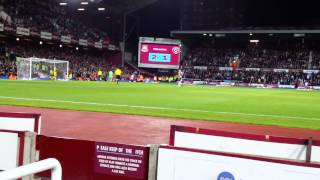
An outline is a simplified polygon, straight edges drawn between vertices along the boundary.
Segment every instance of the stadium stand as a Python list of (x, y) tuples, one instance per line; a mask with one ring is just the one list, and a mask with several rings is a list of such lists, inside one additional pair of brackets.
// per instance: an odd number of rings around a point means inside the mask
[(42, 31), (51, 32), (57, 35), (71, 35), (72, 37), (81, 38), (93, 41), (98, 41), (104, 39), (108, 39), (107, 34), (101, 30), (98, 29), (87, 23), (84, 24), (77, 16), (68, 12), (65, 8), (60, 6), (57, 2), (52, 0), (48, 1), (44, 1), (38, 0), (34, 1), (30, 0), (16, 0), (10, 1), (2, 0), (0, 9), (2, 13), (8, 16), (2, 16), (2, 21), (4, 21), (6, 25), (10, 25), (14, 28), (18, 27), (31, 28), (32, 31), (38, 32)]
[[(73, 48), (66, 47), (60, 48), (53, 45), (41, 45), (28, 42), (10, 42), (6, 42), (1, 45), (0, 62), (0, 78), (7, 79), (12, 76), (16, 76), (16, 72), (17, 70), (15, 61), (17, 57), (36, 57), (40, 58), (61, 59), (66, 60), (70, 62), (70, 74), (69, 79), (74, 80), (98, 80), (97, 75), (98, 70), (101, 69), (103, 72), (103, 79), (106, 79), (106, 75), (109, 70), (114, 70), (120, 64), (121, 56), (118, 52), (102, 51), (94, 49), (81, 50), (77, 50)], [(123, 77), (124, 79), (128, 79), (129, 75), (125, 75), (133, 70), (126, 66), (123, 69), (125, 73)]]
[[(185, 78), (196, 79), (211, 81), (218, 81), (231, 80), (239, 82), (248, 83), (275, 84), (288, 85), (302, 84), (315, 85), (320, 85), (320, 75), (315, 73), (304, 73), (303, 70), (315, 70), (319, 69), (320, 63), (319, 64), (320, 54), (318, 51), (301, 47), (301, 45), (296, 44), (297, 48), (267, 49), (262, 46), (251, 46), (241, 49), (218, 48), (208, 45), (192, 50), (182, 63), (182, 66), (185, 71)], [(106, 74), (110, 69), (114, 69), (119, 63), (120, 55), (115, 53), (105, 52), (97, 50), (85, 50), (79, 51), (72, 48), (54, 48), (50, 45), (43, 45), (41, 46), (27, 42), (7, 42), (1, 45), (0, 68), (0, 78), (7, 79), (13, 77), (9, 75), (15, 75), (16, 71), (15, 56), (26, 57), (35, 57), (57, 59), (62, 59), (70, 62), (70, 79), (75, 80), (97, 80), (97, 73), (100, 68), (103, 71), (104, 79), (106, 79)], [(135, 69), (129, 66), (125, 66), (124, 70), (125, 74), (124, 79), (129, 80)], [(159, 74), (161, 81), (169, 81), (172, 76), (171, 81), (176, 81), (176, 77), (172, 75), (161, 74)], [(233, 61), (237, 61), (237, 69), (230, 71), (230, 69), (219, 69), (219, 67), (231, 67)], [(288, 71), (274, 72), (272, 69), (291, 69)], [(197, 69), (200, 66), (206, 66), (207, 70)], [(256, 70), (265, 68), (265, 71)]]
[[(225, 47), (209, 44), (205, 44), (190, 51), (183, 62), (183, 66), (186, 78), (205, 80), (218, 80), (216, 81), (230, 80), (247, 83), (280, 84), (291, 85), (300, 84), (319, 85), (320, 81), (319, 82), (320, 75), (311, 71), (320, 69), (319, 55), (318, 50), (311, 46), (305, 44), (293, 42), (294, 43), (268, 44), (249, 44), (244, 48), (231, 46)], [(303, 70), (310, 70), (311, 73), (307, 73)], [(273, 69), (275, 69), (282, 69), (279, 71)]]

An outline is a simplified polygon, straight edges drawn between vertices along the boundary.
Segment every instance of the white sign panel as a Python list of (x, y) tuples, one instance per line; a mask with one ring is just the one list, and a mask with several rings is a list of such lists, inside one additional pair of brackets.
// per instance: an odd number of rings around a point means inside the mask
[(222, 71), (232, 71), (234, 69), (231, 67), (219, 67), (219, 70)]
[(0, 22), (0, 31), (4, 31), (4, 24), (1, 24)]
[(296, 87), (293, 85), (278, 85), (278, 88), (293, 89)]
[(161, 148), (160, 147), (158, 157), (158, 163), (157, 180), (231, 180), (319, 180), (320, 174), (320, 168), (309, 167), (278, 163), (241, 158), (196, 152), (185, 150), (180, 150)]
[(313, 145), (312, 148), (311, 153), (312, 151), (311, 156), (311, 160), (312, 162), (316, 162), (319, 163), (320, 161), (320, 146), (317, 146)]
[(33, 118), (24, 118), (6, 117), (0, 117), (0, 129), (3, 130), (21, 131), (27, 131), (34, 132), (35, 126), (35, 119)]
[(1, 145), (0, 152), (0, 171), (2, 170), (6, 170), (11, 169), (17, 167), (18, 163), (18, 157), (19, 141), (18, 134), (16, 133), (0, 132), (0, 147)]
[(101, 49), (102, 49), (102, 43), (100, 42), (95, 42), (94, 45), (94, 47)]
[(310, 74), (314, 73), (315, 74), (319, 73), (319, 70), (303, 70), (303, 73), (307, 73)]
[(108, 49), (113, 51), (116, 50), (116, 46), (112, 44), (109, 44)]
[(84, 46), (88, 46), (88, 41), (84, 39), (79, 39), (79, 45)]
[(207, 70), (207, 66), (194, 66), (193, 68), (195, 69), (202, 70)]
[(277, 72), (284, 72), (288, 73), (289, 71), (289, 69), (275, 69), (272, 71)]
[(61, 42), (67, 43), (71, 43), (71, 37), (69, 36), (61, 36)]
[(246, 71), (260, 71), (260, 68), (245, 68)]
[(48, 32), (44, 32), (42, 31), (40, 35), (41, 38), (44, 39), (51, 40), (52, 38), (52, 33)]
[[(306, 156), (306, 145), (295, 144), (279, 143), (275, 142), (261, 141), (245, 139), (227, 137), (210, 135), (199, 134), (183, 132), (176, 131), (175, 134), (174, 145), (178, 147), (193, 148), (215, 151), (227, 152), (232, 153), (253, 155), (260, 156), (280, 158), (290, 159), (295, 160), (305, 160)], [(277, 149), (276, 151), (273, 149)]]
[(29, 36), (30, 34), (30, 30), (27, 28), (17, 27), (17, 32), (16, 33), (20, 35), (22, 35)]

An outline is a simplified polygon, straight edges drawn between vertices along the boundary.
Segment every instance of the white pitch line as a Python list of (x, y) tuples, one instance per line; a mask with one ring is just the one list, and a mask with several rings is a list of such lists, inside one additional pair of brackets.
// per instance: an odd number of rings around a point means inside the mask
[(66, 100), (46, 99), (30, 98), (16, 97), (4, 96), (0, 96), (0, 99), (9, 99), (27, 101), (37, 101), (48, 102), (67, 103), (74, 104), (93, 105), (104, 106), (123, 107), (136, 108), (147, 109), (164, 110), (175, 111), (194, 112), (207, 113), (237, 115), (251, 116), (262, 117), (284, 118), (290, 119), (307, 120), (312, 120), (319, 121), (320, 119), (320, 118), (313, 117), (309, 117), (289, 116), (280, 115), (264, 114), (245, 113), (237, 112), (232, 112), (214, 111), (206, 110), (192, 109), (176, 108), (164, 107), (148, 106), (134, 105), (116, 104), (104, 103), (92, 102), (72, 101)]

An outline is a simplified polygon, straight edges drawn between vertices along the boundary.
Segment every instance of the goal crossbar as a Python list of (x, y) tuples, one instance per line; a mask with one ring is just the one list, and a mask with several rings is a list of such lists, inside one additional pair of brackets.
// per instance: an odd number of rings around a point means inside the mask
[(23, 59), (26, 60), (37, 62), (41, 62), (56, 63), (68, 63), (68, 61), (62, 60), (50, 59), (36, 58), (31, 58), (27, 59)]

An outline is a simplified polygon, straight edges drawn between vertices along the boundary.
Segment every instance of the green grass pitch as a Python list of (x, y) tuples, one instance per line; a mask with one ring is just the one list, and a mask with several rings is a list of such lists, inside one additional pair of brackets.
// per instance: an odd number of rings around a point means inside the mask
[(262, 89), (246, 88), (224, 87), (190, 86), (177, 87), (177, 85), (169, 84), (158, 84), (124, 83), (117, 85), (115, 83), (99, 82), (74, 82), (30, 81), (5, 81), (0, 81), (1, 92), (0, 95), (0, 105), (13, 105), (65, 109), (87, 111), (106, 112), (130, 114), (180, 118), (234, 122), (304, 128), (316, 129), (320, 129), (320, 91), (303, 91), (279, 89)]

